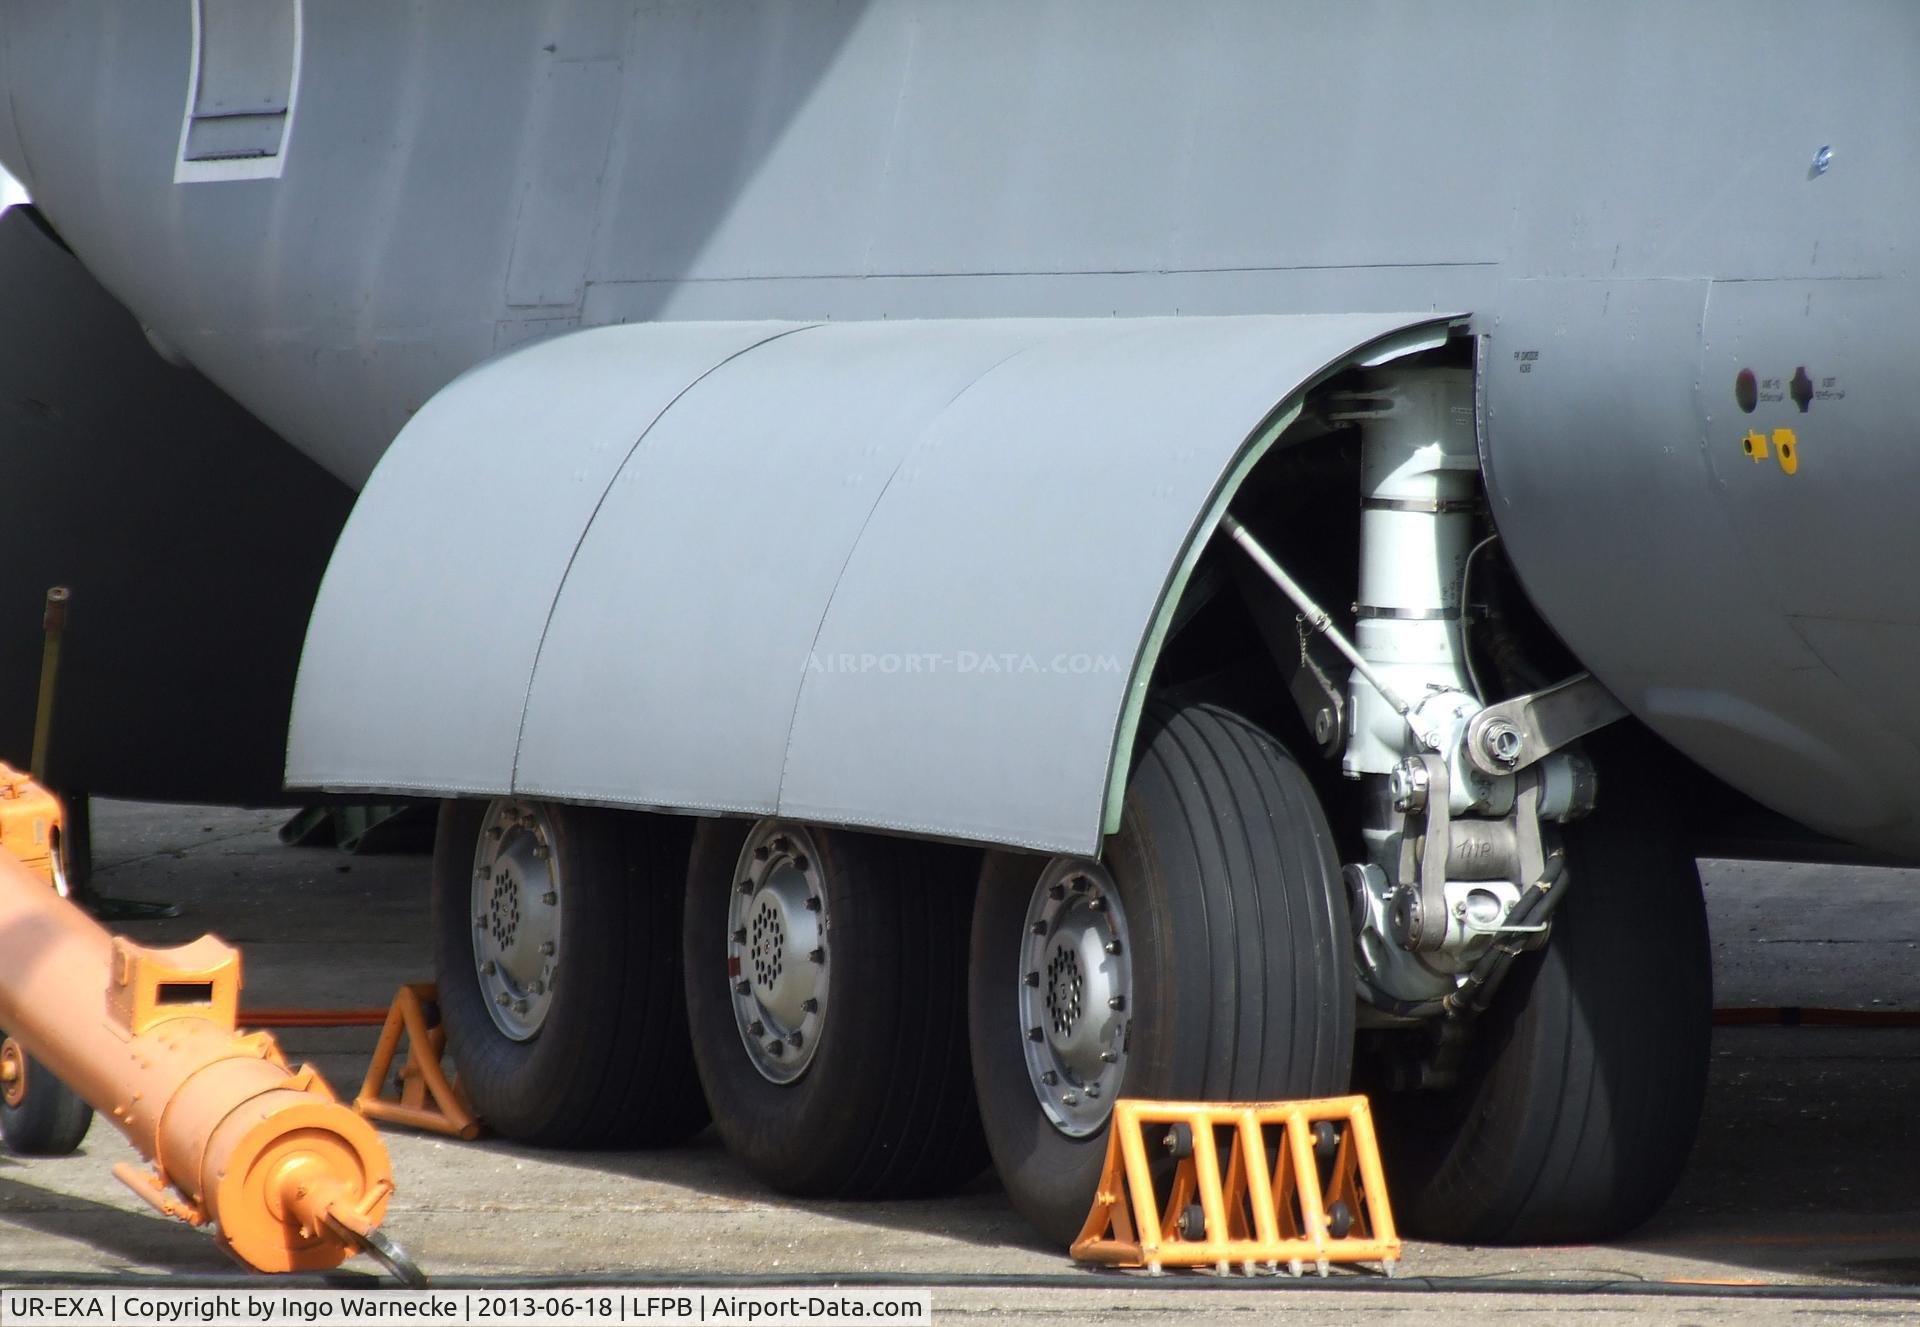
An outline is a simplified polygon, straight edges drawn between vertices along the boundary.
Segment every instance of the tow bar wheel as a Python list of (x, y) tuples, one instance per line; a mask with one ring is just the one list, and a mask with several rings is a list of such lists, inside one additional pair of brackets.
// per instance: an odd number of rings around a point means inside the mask
[(528, 798), (444, 802), (436, 836), (433, 872), (433, 931), (439, 1003), (457, 1076), (477, 1114), (493, 1131), (520, 1141), (557, 1146), (668, 1145), (697, 1132), (708, 1120), (692, 1067), (680, 966), (680, 914), (691, 825), (685, 818), (583, 807)]
[(1019, 1004), (1029, 1078), (1044, 1115), (1065, 1135), (1078, 1138), (1098, 1133), (1107, 1121), (1125, 1071), (1132, 954), (1122, 899), (1103, 867), (1091, 861), (1059, 857), (1038, 876), (1028, 909), (1025, 953), (1019, 976)]
[(58, 1156), (70, 1154), (80, 1146), (90, 1128), (94, 1113), (88, 1104), (36, 1060), (11, 1035), (0, 1039), (0, 1133), (10, 1151), (18, 1155)]
[(1346, 905), (1330, 831), (1308, 779), (1274, 739), (1237, 714), (1208, 705), (1149, 707), (1116, 834), (1107, 839), (1101, 861), (995, 853), (986, 860), (973, 919), (969, 998), (971, 1051), (982, 1120), (997, 1172), (1015, 1205), (1045, 1237), (1065, 1248), (1085, 1223), (1103, 1170), (1113, 1103), (1120, 1096), (1189, 1101), (1260, 1101), (1335, 1096), (1346, 1091), (1351, 1063), (1354, 1009)]
[(807, 1196), (874, 1197), (937, 1193), (976, 1176), (986, 1163), (966, 1052), (966, 927), (978, 866), (978, 854), (950, 846), (771, 819), (756, 821), (704, 820), (696, 832), (687, 878), (684, 965), (695, 1058), (717, 1129), (727, 1146), (760, 1180), (781, 1191)]

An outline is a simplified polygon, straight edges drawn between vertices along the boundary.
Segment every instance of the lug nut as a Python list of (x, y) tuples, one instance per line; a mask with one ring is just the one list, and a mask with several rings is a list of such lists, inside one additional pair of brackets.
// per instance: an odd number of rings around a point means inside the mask
[(748, 1026), (748, 1031), (750, 1035), (757, 1037), (761, 1036), (765, 1034), (765, 1026), (763, 1022), (757, 1019), (750, 1022)]
[(1042, 1072), (1041, 1079), (1043, 1084), (1050, 1086), (1057, 1084), (1058, 1080), (1058, 1075), (1056, 1071), (1050, 1070)]
[(1126, 1007), (1126, 998), (1122, 995), (1116, 995), (1109, 998), (1107, 1002), (1109, 1009), (1116, 1011), (1123, 1011)]
[(553, 941), (542, 941), (539, 947), (539, 953), (543, 956), (552, 956), (555, 952), (555, 945)]
[(1027, 1033), (1027, 1037), (1029, 1041), (1038, 1042), (1042, 1041), (1044, 1034), (1040, 1027), (1036, 1026), (1030, 1028)]
[(789, 1035), (787, 1043), (797, 1050), (801, 1048), (804, 1040), (802, 1032), (796, 1030)]
[(1088, 900), (1088, 908), (1096, 912), (1104, 912), (1107, 908), (1107, 902), (1105, 898), (1100, 896), (1094, 896)]
[(1107, 942), (1104, 946), (1104, 951), (1110, 955), (1119, 955), (1122, 951), (1122, 946), (1119, 940), (1115, 939)]
[(543, 893), (541, 897), (541, 902), (548, 906), (555, 906), (558, 902), (557, 892), (549, 890)]
[(734, 944), (743, 944), (747, 943), (748, 934), (747, 930), (744, 926), (735, 929), (732, 933), (732, 939)]
[(826, 952), (824, 948), (817, 947), (811, 950), (808, 955), (809, 961), (817, 965), (826, 963)]
[(764, 862), (769, 859), (770, 854), (769, 849), (764, 845), (754, 847), (753, 856), (756, 861)]
[(809, 895), (805, 901), (805, 907), (811, 911), (819, 911), (822, 905), (822, 901), (820, 897), (816, 895)]
[(745, 979), (740, 979), (734, 983), (734, 988), (735, 993), (741, 996), (745, 996), (749, 994), (751, 989), (750, 982)]
[(1069, 1092), (1062, 1095), (1060, 1099), (1063, 1105), (1073, 1106), (1078, 1104), (1078, 1098), (1076, 1094)]
[(1043, 920), (1037, 920), (1030, 925), (1030, 932), (1037, 936), (1042, 936), (1046, 934), (1047, 930), (1047, 923)]
[(766, 1045), (766, 1049), (769, 1054), (777, 1058), (783, 1056), (785, 1048), (783, 1042), (777, 1039), (769, 1041)]
[[(808, 1013), (814, 1013), (818, 1011), (819, 1007), (819, 1002), (817, 998), (810, 997), (802, 1001), (802, 1011)], [(796, 1032), (795, 1037), (799, 1036)]]
[(809, 858), (804, 854), (795, 854), (792, 858), (792, 863), (795, 869), (802, 872), (806, 872), (810, 866)]
[(1064, 898), (1067, 892), (1064, 884), (1057, 883), (1048, 888), (1048, 895), (1051, 900), (1059, 900)]
[(1029, 987), (1037, 987), (1040, 983), (1040, 975), (1038, 971), (1030, 971), (1025, 974), (1023, 980), (1024, 984)]
[(515, 1013), (524, 1015), (528, 1009), (528, 1002), (524, 999), (516, 999), (513, 1003), (512, 1007)]
[(491, 976), (495, 974), (497, 970), (497, 965), (493, 960), (483, 961), (480, 967), (480, 973), (484, 976)]
[(536, 979), (529, 983), (527, 988), (530, 994), (537, 996), (543, 994), (546, 988), (540, 980)]
[(1110, 1064), (1117, 1063), (1118, 1057), (1116, 1052), (1109, 1050), (1101, 1052), (1100, 1059), (1105, 1063)]
[(736, 887), (737, 893), (743, 896), (747, 896), (753, 894), (753, 882), (750, 880), (741, 880)]

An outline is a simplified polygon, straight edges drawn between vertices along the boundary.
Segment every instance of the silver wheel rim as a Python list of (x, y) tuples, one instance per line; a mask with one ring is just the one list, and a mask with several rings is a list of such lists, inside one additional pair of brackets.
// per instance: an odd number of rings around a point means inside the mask
[(726, 920), (727, 973), (736, 1025), (750, 1060), (761, 1076), (777, 1084), (794, 1083), (806, 1070), (818, 1049), (826, 1011), (830, 971), (830, 922), (819, 854), (807, 831), (784, 822), (761, 821), (748, 836), (735, 874)]
[(489, 1014), (497, 1029), (512, 1041), (528, 1041), (537, 1034), (549, 1011), (560, 957), (562, 878), (553, 854), (554, 834), (549, 812), (537, 802), (501, 799), (488, 804), (475, 849), (472, 890), (473, 952), (477, 979)]
[(1090, 1136), (1105, 1125), (1124, 1076), (1132, 1013), (1131, 944), (1121, 900), (1107, 872), (1098, 863), (1076, 858), (1055, 858), (1041, 874), (1025, 917), (1019, 976), (1020, 1034), (1029, 1078), (1042, 1109), (1053, 1126), (1072, 1138)]

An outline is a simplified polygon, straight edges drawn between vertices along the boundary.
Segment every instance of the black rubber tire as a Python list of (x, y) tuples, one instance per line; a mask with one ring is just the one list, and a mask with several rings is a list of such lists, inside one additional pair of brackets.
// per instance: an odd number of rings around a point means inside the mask
[(441, 806), (433, 864), (432, 927), (440, 1006), (458, 1079), (480, 1118), (495, 1132), (513, 1140), (554, 1147), (667, 1146), (704, 1128), (708, 1116), (693, 1073), (680, 967), (680, 910), (691, 824), (686, 818), (549, 804), (555, 858), (567, 887), (559, 924), (564, 980), (556, 982), (549, 1013), (535, 1037), (520, 1043), (501, 1034), (487, 1012), (473, 963), (470, 889), (475, 848), (487, 803), (451, 800)]
[(1585, 1243), (1619, 1237), (1649, 1219), (1671, 1193), (1691, 1149), (1704, 1098), (1711, 1034), (1711, 954), (1699, 874), (1675, 814), (1646, 761), (1604, 759), (1609, 747), (1596, 741), (1594, 754), (1602, 773), (1597, 812), (1564, 830), (1570, 892), (1556, 912), (1547, 948), (1519, 959), (1478, 1027), (1459, 1086), (1446, 1092), (1374, 1094), (1395, 1216), (1403, 1232), (1432, 1238), (1490, 1244)]
[[(1306, 775), (1273, 738), (1234, 713), (1201, 704), (1178, 709), (1150, 707), (1142, 726), (1118, 834), (1107, 840), (1105, 863), (1124, 908), (1133, 948), (1133, 1010), (1122, 1092), (1126, 1096), (1186, 1100), (1266, 1100), (1337, 1095), (1348, 1086), (1354, 1027), (1349, 921), (1332, 835)], [(1064, 1247), (1078, 1233), (1090, 1208), (1107, 1146), (1106, 1130), (1078, 1140), (1059, 1132), (1042, 1113), (1024, 1061), (1015, 976), (1030, 897), (1045, 862), (1038, 857), (994, 853), (984, 870), (973, 926), (970, 1000), (974, 1073), (986, 1132), (998, 1174), (1015, 1206), (1048, 1242)]]
[(684, 959), (695, 1057), (717, 1129), (730, 1151), (761, 1181), (783, 1193), (806, 1197), (871, 1198), (937, 1195), (980, 1175), (987, 1163), (966, 1053), (966, 936), (978, 866), (977, 851), (846, 830), (808, 828), (822, 866), (831, 955), (827, 1011), (817, 1050), (805, 1072), (791, 1084), (775, 1084), (759, 1074), (741, 1044), (722, 954), (729, 898), (752, 822), (708, 819), (696, 830), (688, 875)]
[(88, 1133), (94, 1113), (91, 1107), (37, 1060), (26, 1056), (26, 1093), (17, 1107), (0, 1100), (0, 1133), (9, 1151), (16, 1155), (39, 1156), (65, 1156), (77, 1150)]

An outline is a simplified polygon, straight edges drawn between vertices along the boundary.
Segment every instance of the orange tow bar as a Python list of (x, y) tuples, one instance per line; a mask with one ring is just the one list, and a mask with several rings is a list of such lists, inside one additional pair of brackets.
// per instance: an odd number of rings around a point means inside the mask
[[(214, 1225), (217, 1239), (246, 1264), (267, 1273), (335, 1268), (354, 1252), (368, 1251), (404, 1281), (425, 1284), (417, 1266), (377, 1228), (394, 1188), (387, 1152), (372, 1127), (336, 1098), (311, 1067), (290, 1070), (271, 1034), (234, 1029), (240, 983), (239, 953), (211, 935), (172, 949), (148, 948), (111, 935), (11, 853), (0, 851), (0, 1028), (100, 1114), (111, 1120), (155, 1167), (150, 1173), (122, 1162), (114, 1174), (156, 1209), (196, 1226)], [(21, 776), (0, 766), (0, 776), (17, 788)]]

